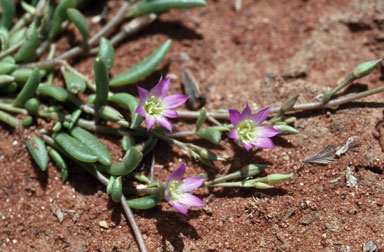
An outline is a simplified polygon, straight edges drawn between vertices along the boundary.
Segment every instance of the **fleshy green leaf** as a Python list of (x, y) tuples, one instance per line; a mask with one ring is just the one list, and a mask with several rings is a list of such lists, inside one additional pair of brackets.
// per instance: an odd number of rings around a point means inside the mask
[(95, 60), (94, 65), (94, 69), (96, 85), (96, 94), (95, 105), (98, 107), (105, 105), (107, 103), (109, 88), (109, 79), (107, 70), (106, 66), (104, 62), (101, 58), (97, 57)]
[(84, 80), (79, 76), (73, 73), (69, 72), (63, 72), (63, 74), (67, 90), (75, 94), (79, 93), (83, 93), (86, 89), (86, 84)]
[(53, 135), (53, 137), (56, 142), (72, 157), (77, 160), (84, 162), (95, 162), (99, 159), (98, 158), (91, 150), (76, 139), (65, 133), (58, 133)]
[(64, 183), (68, 177), (68, 167), (65, 161), (62, 157), (55, 149), (51, 149), (49, 152), (49, 154), (51, 158), (55, 163), (60, 170), (61, 172), (61, 178)]
[(45, 144), (43, 140), (36, 136), (33, 136), (31, 140), (27, 140), (26, 143), (27, 148), (34, 160), (41, 170), (44, 171), (47, 169), (48, 161), (48, 152), (46, 148)]
[(85, 18), (81, 12), (74, 8), (68, 8), (67, 11), (67, 15), (70, 20), (74, 23), (76, 27), (80, 32), (82, 36), (83, 40), (83, 45), (86, 45), (88, 42), (89, 35), (89, 31), (88, 24)]
[(137, 81), (145, 77), (155, 70), (156, 68), (164, 58), (168, 52), (170, 48), (171, 44), (171, 40), (168, 40), (162, 44), (159, 48), (150, 55), (136, 65), (130, 69), (116, 76), (111, 80), (110, 85), (113, 86), (120, 86), (129, 84)]
[(16, 11), (14, 0), (1, 0), (0, 2), (2, 10), (2, 18), (1, 23), (4, 27), (9, 28), (12, 26)]
[(116, 163), (109, 167), (103, 166), (105, 167), (100, 167), (102, 170), (114, 176), (121, 176), (126, 175), (133, 171), (139, 164), (143, 158), (143, 154), (140, 152), (134, 147), (130, 147), (123, 161), (121, 162)]
[(122, 147), (124, 151), (129, 151), (127, 150), (131, 147), (135, 144), (135, 138), (132, 138), (134, 137), (124, 135), (122, 139)]
[(202, 126), (205, 121), (206, 117), (206, 111), (204, 107), (201, 110), (201, 111), (196, 123), (196, 131), (198, 131)]
[(147, 196), (139, 198), (127, 200), (127, 204), (130, 205), (128, 206), (134, 209), (144, 210), (152, 208), (156, 206), (159, 201), (160, 203), (160, 197), (156, 195), (149, 195), (151, 196)]
[(76, 0), (62, 0), (57, 6), (55, 9), (52, 20), (52, 24), (50, 28), (48, 36), (49, 40), (53, 40), (56, 36), (61, 30), (61, 26), (63, 21), (67, 19), (67, 9), (76, 7)]
[(26, 34), (26, 38), (25, 41), (21, 47), (17, 52), (15, 56), (16, 63), (17, 62), (28, 60), (33, 58), (36, 54), (36, 50), (38, 46), (38, 38), (37, 34), (36, 25), (35, 23), (32, 23), (28, 29)]
[(121, 175), (114, 180), (111, 190), (111, 197), (114, 202), (119, 202), (121, 201), (122, 193), (122, 180)]
[(172, 8), (186, 8), (201, 7), (206, 6), (206, 1), (204, 0), (141, 0), (141, 1), (137, 3), (128, 16), (138, 16), (151, 13), (165, 12)]
[(58, 86), (50, 85), (39, 85), (37, 89), (38, 92), (45, 95), (49, 96), (61, 102), (65, 102), (68, 96), (68, 91), (63, 88)]
[(107, 195), (110, 195), (112, 190), (113, 185), (116, 178), (114, 177), (116, 176), (110, 176), (108, 184), (106, 189)]
[(197, 131), (197, 135), (198, 135), (203, 138), (215, 144), (219, 143), (221, 139), (221, 132), (213, 127), (208, 127), (210, 128), (203, 128)]
[(100, 59), (101, 58), (105, 64), (108, 72), (112, 69), (114, 63), (115, 53), (113, 46), (108, 39), (107, 39), (103, 37), (100, 40), (98, 55)]
[(25, 84), (23, 88), (19, 93), (14, 102), (14, 105), (18, 106), (22, 106), (25, 104), (26, 100), (33, 96), (37, 88), (40, 83), (40, 74), (38, 69), (36, 68), (35, 68), (28, 79), (27, 83)]
[(99, 162), (105, 165), (111, 165), (111, 156), (108, 150), (102, 142), (95, 136), (86, 130), (79, 127), (73, 127), (70, 131), (71, 135), (91, 150), (95, 156), (97, 156)]
[(109, 101), (116, 103), (129, 109), (131, 114), (131, 124), (130, 128), (134, 129), (138, 127), (140, 125), (144, 118), (135, 112), (139, 104), (140, 104), (136, 97), (133, 96), (127, 93), (116, 93), (108, 98)]

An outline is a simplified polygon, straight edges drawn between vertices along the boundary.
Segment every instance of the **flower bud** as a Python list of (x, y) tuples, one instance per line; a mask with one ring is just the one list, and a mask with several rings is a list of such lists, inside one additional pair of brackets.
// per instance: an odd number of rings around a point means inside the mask
[(267, 166), (268, 165), (258, 164), (249, 164), (245, 166), (239, 171), (240, 173), (242, 178), (251, 177), (252, 177), (261, 173)]
[(296, 117), (289, 117), (287, 118), (283, 121), (287, 124), (291, 124), (295, 122), (296, 121)]
[(274, 187), (265, 183), (259, 182), (255, 182), (254, 184), (253, 182), (253, 187), (259, 189), (270, 189), (274, 188)]
[(110, 106), (106, 105), (99, 108), (98, 115), (99, 113), (100, 117), (106, 120), (112, 121), (116, 122), (123, 119), (123, 115), (117, 110), (114, 108)]
[(285, 135), (294, 134), (298, 134), (299, 132), (298, 130), (291, 126), (287, 125), (273, 125), (273, 129), (274, 127), (275, 129), (280, 131), (281, 133), (281, 134)]
[(137, 172), (134, 172), (130, 174), (137, 180), (141, 182), (147, 183), (147, 184), (151, 183), (151, 180), (149, 178), (142, 174)]
[(282, 182), (292, 177), (294, 175), (292, 174), (271, 174), (269, 175), (268, 175), (266, 180), (268, 181), (265, 181), (269, 184), (273, 184)]
[(359, 64), (352, 72), (355, 78), (361, 78), (371, 73), (375, 68), (382, 60), (383, 59), (377, 59), (379, 60), (370, 61)]
[(281, 111), (286, 112), (290, 111), (293, 107), (297, 100), (299, 96), (299, 94), (291, 97), (283, 103), (281, 107)]
[(214, 153), (213, 152), (208, 150), (204, 148), (201, 148), (199, 151), (200, 156), (205, 159), (219, 161), (224, 161), (226, 160), (218, 156)]

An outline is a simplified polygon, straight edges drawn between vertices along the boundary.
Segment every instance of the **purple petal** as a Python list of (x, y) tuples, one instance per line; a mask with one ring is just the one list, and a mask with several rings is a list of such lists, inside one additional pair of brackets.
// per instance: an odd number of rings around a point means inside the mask
[(198, 188), (208, 179), (206, 178), (196, 177), (192, 177), (184, 180), (182, 184), (180, 186), (183, 192), (189, 192)]
[(240, 121), (245, 121), (243, 120), (251, 119), (252, 117), (252, 112), (248, 104), (248, 102), (247, 102), (242, 112), (241, 113), (240, 117)]
[(189, 193), (186, 193), (182, 195), (182, 197), (177, 202), (188, 206), (197, 207), (205, 206), (206, 204), (206, 203), (197, 197)]
[(168, 131), (172, 132), (172, 126), (168, 119), (165, 117), (164, 116), (156, 118), (157, 122), (159, 122), (159, 124), (166, 128)]
[(234, 128), (232, 131), (231, 129), (230, 135), (227, 137), (231, 138), (235, 140), (240, 140), (240, 139), (237, 134), (237, 132)]
[(256, 146), (262, 148), (273, 148), (275, 147), (271, 139), (262, 137), (261, 137), (253, 144)]
[(136, 87), (138, 88), (139, 98), (142, 104), (143, 103), (147, 100), (148, 96), (149, 98), (149, 94), (148, 90), (145, 89), (140, 87)]
[(252, 150), (252, 146), (253, 147), (251, 143), (242, 141), (242, 143), (248, 152), (251, 148)]
[(163, 116), (170, 118), (177, 118), (178, 116), (177, 112), (172, 110), (164, 110), (162, 113)]
[(241, 115), (239, 111), (234, 109), (228, 109), (229, 114), (229, 118), (233, 126), (236, 127), (240, 121), (240, 119)]
[(143, 104), (139, 104), (139, 105), (136, 110), (135, 113), (136, 113), (144, 117), (146, 116), (146, 112), (145, 112)]
[(162, 99), (163, 105), (164, 105), (164, 109), (171, 109), (179, 106), (185, 103), (189, 98), (190, 97), (180, 94), (174, 94), (172, 95), (166, 96), (166, 97)]
[(179, 212), (185, 215), (187, 215), (188, 211), (188, 208), (180, 203), (176, 202), (170, 201), (168, 202)]
[(156, 121), (154, 117), (150, 116), (149, 116), (146, 114), (144, 115), (147, 127), (147, 131), (149, 131), (150, 128), (154, 125)]
[(266, 126), (261, 126), (263, 127), (259, 127), (259, 129), (258, 133), (259, 137), (263, 138), (272, 137), (282, 132), (280, 132), (280, 131), (273, 128), (274, 127)]
[(260, 112), (257, 112), (253, 118), (253, 119), (256, 124), (257, 125), (261, 125), (263, 121), (265, 121), (268, 115), (270, 109), (268, 108), (270, 107), (268, 107), (264, 109), (259, 111)]
[(168, 187), (170, 180), (168, 179), (165, 186), (165, 192), (164, 190), (165, 197), (168, 202), (171, 202), (171, 199), (169, 195)]
[(164, 81), (162, 75), (159, 81), (152, 90), (151, 92), (157, 97), (163, 98), (165, 97), (169, 90), (170, 84), (170, 78), (166, 78)]
[(186, 170), (186, 167), (184, 163), (183, 163), (174, 171), (173, 172), (168, 178), (165, 187), (166, 185), (166, 189), (167, 188), (170, 182), (174, 180), (180, 181)]

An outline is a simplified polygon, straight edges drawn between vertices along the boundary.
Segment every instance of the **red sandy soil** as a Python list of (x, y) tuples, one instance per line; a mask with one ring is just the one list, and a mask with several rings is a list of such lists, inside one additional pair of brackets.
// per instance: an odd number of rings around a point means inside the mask
[[(162, 182), (182, 161), (187, 163), (187, 177), (206, 172), (211, 178), (235, 171), (249, 163), (264, 163), (270, 165), (265, 173), (294, 173), (294, 178), (287, 182), (278, 184), (274, 190), (202, 189), (196, 193), (209, 205), (203, 208), (193, 208), (187, 217), (177, 212), (164, 201), (150, 211), (135, 211), (136, 219), (150, 251), (363, 251), (364, 245), (371, 241), (378, 246), (375, 251), (384, 251), (384, 161), (384, 137), (383, 102), (384, 95), (380, 94), (342, 106), (335, 110), (320, 110), (296, 113), (296, 125), (301, 134), (273, 138), (276, 149), (258, 149), (248, 152), (225, 137), (220, 146), (214, 146), (204, 141), (197, 142), (227, 158), (227, 162), (215, 162), (215, 169), (209, 168), (188, 158), (177, 148), (160, 143), (155, 150), (156, 178)], [(172, 48), (158, 71), (138, 84), (148, 87), (154, 86), (161, 73), (173, 75), (171, 92), (181, 92), (181, 73), (185, 67), (190, 68), (201, 84), (201, 88), (208, 96), (206, 107), (208, 111), (231, 108), (242, 109), (247, 100), (253, 109), (278, 105), (290, 96), (300, 94), (298, 103), (313, 102), (315, 96), (336, 85), (339, 79), (347, 75), (358, 63), (383, 57), (384, 48), (384, 2), (379, 0), (366, 1), (360, 0), (295, 0), (289, 1), (243, 0), (241, 10), (235, 11), (234, 0), (209, 1), (206, 8), (170, 11), (139, 33), (116, 48), (116, 60), (113, 75), (134, 65), (169, 38), (173, 40)], [(62, 184), (59, 171), (50, 163), (47, 173), (42, 173), (32, 161), (24, 144), (25, 138), (36, 128), (53, 126), (39, 119), (37, 125), (25, 131), (14, 131), (0, 123), (0, 251), (138, 251), (136, 241), (119, 205), (110, 200), (101, 184), (79, 167), (71, 165), (69, 180)], [(330, 165), (299, 164), (329, 143), (342, 144), (352, 136), (359, 143), (358, 152), (348, 152)], [(377, 70), (370, 75), (356, 82), (344, 94), (375, 88), (382, 85), (383, 75)], [(122, 156), (120, 138), (98, 135), (110, 150), (115, 161)], [(81, 73), (94, 77), (91, 71), (94, 58), (71, 61)], [(358, 182), (352, 188), (346, 185), (346, 167), (351, 169)], [(190, 130), (194, 128), (193, 121), (177, 120), (176, 129)], [(68, 48), (68, 41), (74, 44), (73, 34), (68, 33), (59, 41), (62, 48)], [(120, 1), (106, 1), (96, 5), (108, 4), (114, 14)], [(102, 8), (86, 10), (88, 17), (96, 15)], [(135, 87), (118, 89), (136, 93)], [(59, 85), (62, 79), (55, 79)], [(64, 218), (59, 221), (60, 212)]]

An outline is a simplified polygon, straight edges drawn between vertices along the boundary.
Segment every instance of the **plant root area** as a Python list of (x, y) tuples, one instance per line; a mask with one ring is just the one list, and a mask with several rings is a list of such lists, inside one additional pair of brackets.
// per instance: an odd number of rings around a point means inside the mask
[[(155, 178), (162, 182), (184, 161), (187, 166), (186, 177), (205, 173), (211, 178), (233, 172), (250, 163), (269, 164), (263, 175), (275, 173), (293, 173), (294, 177), (270, 190), (219, 188), (198, 190), (195, 194), (207, 203), (207, 207), (190, 209), (188, 217), (178, 213), (165, 201), (152, 209), (134, 212), (137, 223), (142, 232), (149, 251), (345, 251), (367, 251), (366, 246), (370, 241), (377, 246), (376, 251), (384, 251), (384, 112), (383, 93), (340, 106), (337, 110), (326, 109), (292, 113), (297, 119), (295, 125), (300, 134), (274, 137), (275, 149), (254, 149), (248, 152), (224, 135), (220, 145), (214, 145), (194, 137), (183, 139), (207, 147), (226, 159), (210, 168), (188, 157), (179, 148), (160, 142), (155, 149)], [(290, 1), (244, 0), (235, 8), (239, 1), (231, 0), (208, 0), (207, 7), (185, 10), (172, 10), (159, 16), (157, 20), (141, 31), (116, 47), (116, 61), (111, 73), (114, 76), (134, 65), (153, 51), (169, 37), (173, 42), (170, 51), (158, 69), (148, 77), (136, 83), (146, 88), (154, 87), (162, 73), (171, 76), (171, 93), (182, 93), (181, 74), (187, 67), (200, 83), (200, 90), (207, 95), (206, 111), (231, 108), (242, 109), (247, 100), (253, 110), (278, 106), (290, 96), (300, 94), (298, 103), (314, 102), (316, 96), (333, 87), (360, 63), (381, 58), (384, 54), (384, 2), (380, 0), (294, 0)], [(55, 123), (39, 119), (32, 128), (13, 130), (4, 124), (0, 124), (0, 251), (122, 251), (140, 251), (120, 205), (112, 202), (99, 182), (79, 167), (69, 162), (69, 180), (61, 183), (60, 172), (51, 162), (44, 173), (34, 164), (25, 146), (25, 140), (41, 128), (51, 129)], [(301, 162), (329, 144), (343, 145), (351, 136), (358, 145), (353, 152), (346, 152), (330, 164), (322, 165)], [(370, 75), (355, 82), (340, 94), (344, 96), (383, 85), (383, 69), (381, 65)], [(120, 137), (97, 134), (110, 151), (115, 163), (123, 156)], [(81, 42), (81, 38), (75, 28), (71, 27), (58, 41), (58, 50), (63, 51)], [(84, 13), (89, 18), (96, 15), (106, 6), (110, 9), (110, 18), (118, 10), (120, 1), (98, 1)], [(69, 61), (82, 73), (93, 78), (93, 58), (78, 58)], [(194, 130), (195, 120), (173, 120), (175, 131)], [(136, 86), (132, 85), (113, 90), (137, 94)], [(145, 160), (142, 172), (148, 174), (151, 161), (150, 154)], [(60, 76), (54, 80), (56, 85), (64, 85)], [(356, 179), (351, 184), (350, 174)], [(92, 24), (97, 29), (101, 24)]]

